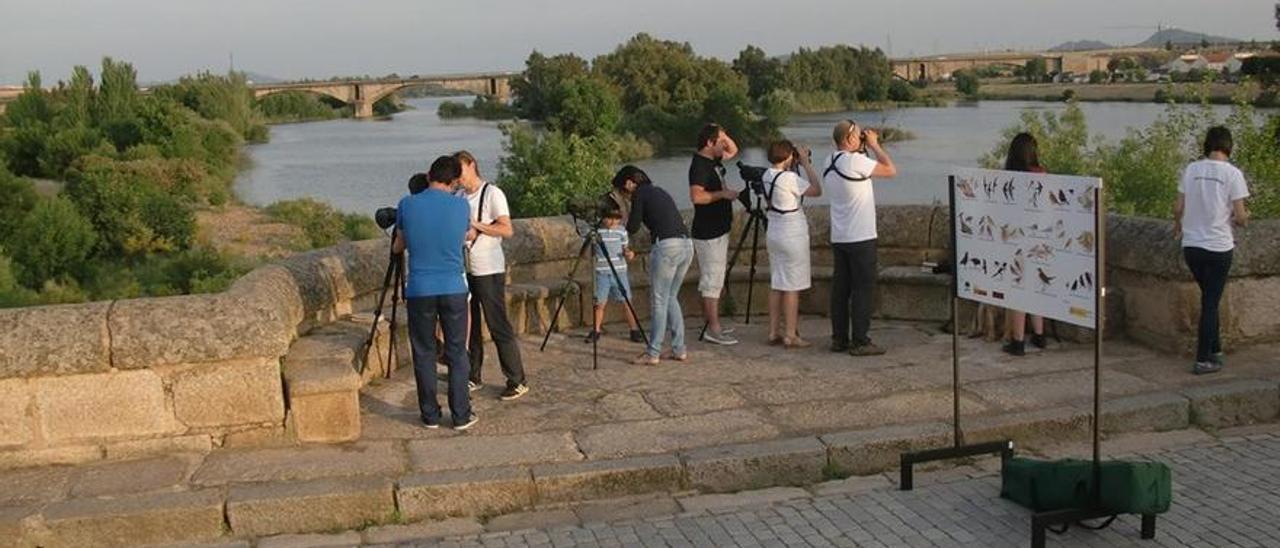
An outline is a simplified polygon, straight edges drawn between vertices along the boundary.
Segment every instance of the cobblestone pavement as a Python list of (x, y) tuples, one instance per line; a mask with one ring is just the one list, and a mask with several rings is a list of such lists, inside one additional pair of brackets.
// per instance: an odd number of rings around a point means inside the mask
[[(988, 472), (980, 477), (936, 480), (909, 493), (885, 488), (861, 493), (797, 498), (770, 505), (742, 506), (639, 520), (492, 533), (417, 544), (447, 547), (542, 546), (798, 547), (803, 546), (1025, 546), (1029, 544), (1029, 512), (999, 496), (999, 476)], [(1155, 541), (1139, 541), (1137, 516), (1122, 516), (1109, 528), (1098, 532), (1073, 528), (1064, 536), (1049, 535), (1049, 546), (1280, 546), (1280, 431), (1273, 428), (1262, 433), (1217, 440), (1188, 447), (1142, 452), (1141, 456), (1169, 463), (1174, 471), (1174, 507), (1159, 518)]]

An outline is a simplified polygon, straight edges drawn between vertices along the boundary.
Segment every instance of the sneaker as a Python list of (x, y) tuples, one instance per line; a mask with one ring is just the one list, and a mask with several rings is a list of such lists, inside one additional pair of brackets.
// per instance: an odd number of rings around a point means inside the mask
[(677, 354), (671, 351), (668, 351), (662, 355), (660, 359), (675, 361), (680, 362), (688, 361), (689, 357), (688, 352)]
[(1015, 356), (1025, 356), (1025, 341), (1017, 341), (1011, 340), (1002, 345), (1002, 351)]
[(437, 429), (441, 426), (440, 419), (422, 419), (423, 426), (428, 429)]
[(509, 401), (517, 399), (529, 392), (529, 387), (525, 384), (522, 383), (517, 385), (507, 387), (500, 395), (499, 399), (503, 401)]
[(723, 333), (718, 333), (708, 330), (704, 337), (704, 341), (714, 344), (728, 346), (736, 345), (739, 341)]
[(849, 347), (847, 343), (843, 342), (832, 342), (829, 347), (829, 350), (834, 353), (846, 353), (849, 351)]
[(1209, 361), (1203, 362), (1196, 362), (1193, 367), (1192, 372), (1196, 375), (1201, 375), (1215, 373), (1222, 369), (1222, 365)]
[(1209, 356), (1209, 361), (1220, 366), (1225, 366), (1225, 354), (1222, 352), (1215, 352)]
[(659, 357), (649, 355), (646, 351), (632, 360), (632, 364), (638, 365), (655, 366), (659, 365), (660, 361)]
[(732, 327), (724, 326), (722, 325), (720, 332), (724, 335), (729, 335), (734, 333), (736, 328)]
[(468, 381), (468, 392), (475, 392), (483, 388), (483, 384), (478, 382), (472, 381)]
[(455, 418), (455, 422), (453, 426), (453, 430), (461, 431), (466, 430), (475, 425), (478, 421), (478, 418), (473, 412), (468, 418), (461, 422), (458, 422)]
[(854, 346), (848, 351), (850, 355), (857, 356), (873, 356), (882, 355), (887, 352), (885, 349), (878, 346), (873, 343), (868, 341), (868, 342)]
[(1033, 334), (1031, 337), (1031, 342), (1034, 347), (1041, 349), (1045, 349), (1047, 346), (1047, 340), (1043, 334)]
[(601, 332), (597, 330), (591, 330), (588, 334), (584, 339), (584, 343), (590, 344), (598, 341), (601, 336)]
[(631, 330), (629, 336), (631, 342), (636, 343), (642, 343), (646, 342), (645, 338), (643, 334), (640, 330)]

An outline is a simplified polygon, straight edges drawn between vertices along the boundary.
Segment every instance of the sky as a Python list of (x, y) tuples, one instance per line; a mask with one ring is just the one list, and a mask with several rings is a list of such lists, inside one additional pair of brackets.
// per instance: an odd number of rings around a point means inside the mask
[(697, 52), (730, 60), (749, 43), (776, 55), (807, 47), (844, 43), (881, 47), (894, 56), (1007, 49), (1040, 49), (1071, 40), (1095, 39), (1117, 44), (1137, 43), (1153, 33), (1157, 24), (1236, 38), (1267, 40), (1280, 38), (1272, 16), (1275, 0), (897, 0), (878, 2), (859, 0), (655, 0), (633, 1), (607, 0), (207, 0), (0, 0), (0, 83), (20, 83), (29, 69), (43, 72), (46, 83), (66, 78), (75, 64), (96, 68), (105, 55), (133, 62), (142, 82), (163, 81), (203, 70), (225, 71), (233, 58), (235, 68), (286, 79), (323, 78), (337, 75), (432, 74), (522, 69), (524, 60), (534, 48), (547, 53), (573, 52), (588, 58), (608, 51), (638, 31), (692, 44)]

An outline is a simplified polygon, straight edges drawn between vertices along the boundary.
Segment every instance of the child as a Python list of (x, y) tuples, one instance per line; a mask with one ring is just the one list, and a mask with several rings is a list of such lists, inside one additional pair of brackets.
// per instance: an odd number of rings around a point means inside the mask
[[(608, 253), (607, 258), (602, 252), (599, 245), (593, 245), (593, 254), (595, 258), (594, 329), (587, 336), (585, 342), (590, 343), (599, 339), (606, 306), (610, 300), (616, 303), (624, 302), (624, 293), (630, 299), (631, 293), (626, 262), (634, 258), (634, 253), (628, 246), (629, 241), (627, 232), (622, 226), (622, 214), (620, 209), (614, 207), (606, 213), (599, 233), (600, 239)], [(629, 307), (624, 307), (624, 313), (630, 329), (630, 341), (635, 342), (645, 342), (639, 329), (638, 324)], [(613, 275), (614, 269), (617, 273), (617, 280)], [(613, 271), (609, 268), (613, 262)]]

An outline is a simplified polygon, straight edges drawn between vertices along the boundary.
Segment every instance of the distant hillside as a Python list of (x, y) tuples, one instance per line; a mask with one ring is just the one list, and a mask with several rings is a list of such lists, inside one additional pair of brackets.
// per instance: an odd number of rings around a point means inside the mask
[(1079, 40), (1064, 43), (1049, 49), (1050, 52), (1063, 52), (1084, 51), (1097, 50), (1114, 49), (1113, 45), (1103, 42), (1095, 40)]
[(283, 79), (263, 74), (250, 71), (244, 71), (246, 78), (251, 82), (258, 84), (272, 84), (285, 82), (285, 80)]
[(1165, 29), (1157, 32), (1146, 40), (1134, 46), (1141, 47), (1157, 48), (1165, 46), (1169, 42), (1178, 45), (1199, 45), (1204, 39), (1213, 44), (1242, 42), (1239, 39), (1209, 35), (1197, 32), (1178, 29)]

